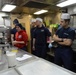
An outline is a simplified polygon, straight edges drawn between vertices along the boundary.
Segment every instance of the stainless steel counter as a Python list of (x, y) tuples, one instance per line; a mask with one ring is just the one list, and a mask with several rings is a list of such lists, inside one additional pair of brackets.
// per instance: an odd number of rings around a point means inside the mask
[(70, 71), (56, 65), (45, 60), (41, 59), (33, 62), (28, 62), (28, 63), (18, 67), (16, 67), (16, 70), (22, 75), (76, 75), (76, 74)]
[[(16, 57), (22, 57), (22, 55), (27, 54), (32, 56), (32, 57), (25, 60), (18, 62), (20, 61), (17, 61), (17, 65), (14, 67), (10, 69), (8, 67), (7, 59), (5, 54), (2, 55), (2, 61), (0, 61), (4, 63), (3, 64), (1, 63), (3, 65), (0, 65), (0, 75), (11, 75), (12, 72), (12, 75), (76, 75), (76, 73), (70, 71), (61, 67), (54, 64), (45, 60), (32, 55), (30, 53), (26, 52), (22, 51), (24, 50), (19, 50), (17, 54), (16, 53)], [(5, 71), (2, 71), (3, 70)]]
[(2, 71), (1, 70), (0, 75), (19, 75), (16, 71), (15, 69), (9, 69), (7, 70)]
[[(32, 56), (32, 57), (25, 60), (18, 62), (20, 61), (17, 61), (17, 65), (15, 66), (19, 66), (23, 64), (24, 63), (26, 63), (30, 61), (36, 60), (40, 59), (39, 58), (33, 55), (32, 55), (29, 53), (22, 50), (18, 50), (17, 54), (16, 52), (16, 57), (21, 57), (25, 54), (27, 54), (31, 56)], [(6, 54), (3, 54), (2, 52), (2, 60), (0, 62), (0, 71), (4, 70), (9, 69), (8, 67), (8, 63), (7, 59)], [(10, 51), (14, 49), (17, 50), (17, 48), (13, 47), (7, 50), (8, 51), (9, 50)]]

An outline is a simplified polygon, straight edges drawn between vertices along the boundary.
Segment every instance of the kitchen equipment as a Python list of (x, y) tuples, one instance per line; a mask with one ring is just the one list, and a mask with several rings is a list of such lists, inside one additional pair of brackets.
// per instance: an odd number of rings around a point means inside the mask
[(0, 62), (2, 58), (2, 50), (0, 48)]

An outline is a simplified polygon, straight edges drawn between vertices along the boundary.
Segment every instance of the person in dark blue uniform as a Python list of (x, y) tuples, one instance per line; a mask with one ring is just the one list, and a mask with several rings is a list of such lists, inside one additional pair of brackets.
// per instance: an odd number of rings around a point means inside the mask
[(55, 51), (55, 64), (62, 66), (63, 65), (66, 69), (73, 70), (73, 51), (71, 47), (71, 46), (73, 42), (75, 37), (75, 33), (74, 28), (73, 30), (70, 26), (69, 28), (70, 19), (70, 15), (67, 13), (63, 13), (61, 16), (61, 25), (60, 23), (61, 27), (59, 28), (58, 29), (56, 33), (53, 37), (54, 41), (55, 41), (59, 44), (58, 45)]
[[(19, 21), (16, 19), (14, 19), (13, 23), (15, 26), (12, 30), (11, 28), (11, 39), (12, 41), (15, 40), (15, 35), (17, 31), (16, 29), (16, 24), (19, 24)], [(26, 30), (24, 29), (26, 28), (22, 27), (23, 30)]]
[[(15, 40), (15, 35), (17, 31), (15, 26), (12, 30), (11, 28), (11, 40)], [(16, 19), (13, 21), (14, 26), (15, 25), (20, 22)]]
[(31, 36), (31, 53), (34, 54), (33, 45), (33, 37), (36, 26), (36, 21), (37, 20), (33, 19), (31, 21), (31, 32), (30, 30)]
[(43, 22), (41, 18), (36, 18), (36, 26), (37, 26), (34, 32), (33, 41), (33, 50), (35, 51), (35, 55), (42, 58), (46, 58), (47, 49), (46, 51), (47, 36), (48, 38), (49, 36), (49, 40), (51, 35), (51, 34), (49, 30), (43, 26), (42, 22)]

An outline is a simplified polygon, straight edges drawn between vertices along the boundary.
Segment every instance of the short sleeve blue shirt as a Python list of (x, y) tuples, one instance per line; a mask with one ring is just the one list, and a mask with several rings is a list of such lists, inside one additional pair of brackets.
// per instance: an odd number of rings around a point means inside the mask
[(67, 28), (62, 28), (62, 27), (58, 29), (56, 33), (56, 36), (57, 34), (59, 38), (63, 38), (70, 39), (73, 41), (75, 37), (75, 30), (69, 27)]
[(34, 32), (33, 38), (35, 38), (36, 39), (35, 44), (36, 45), (41, 45), (39, 46), (46, 45), (47, 37), (47, 36), (50, 37), (51, 35), (50, 31), (46, 28), (43, 26), (40, 28), (37, 27)]
[(14, 35), (14, 39), (15, 41), (15, 36), (16, 32), (17, 32), (16, 28), (12, 28), (14, 29), (11, 29), (11, 34), (13, 34)]

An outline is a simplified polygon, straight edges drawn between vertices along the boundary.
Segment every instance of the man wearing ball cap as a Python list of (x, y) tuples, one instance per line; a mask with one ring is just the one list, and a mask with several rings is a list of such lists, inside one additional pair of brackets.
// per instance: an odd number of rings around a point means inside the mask
[(17, 23), (18, 23), (20, 22), (16, 19), (14, 19), (13, 24), (14, 24), (14, 28), (12, 29), (11, 30), (11, 41), (14, 40), (15, 40), (15, 35), (17, 31), (15, 27)]
[(47, 54), (46, 46), (47, 38), (48, 36), (50, 40), (50, 38), (51, 34), (49, 30), (45, 27), (43, 25), (43, 20), (40, 18), (36, 18), (36, 26), (37, 26), (34, 32), (33, 41), (33, 50), (35, 51), (35, 55), (42, 58), (46, 58), (46, 52)]
[[(61, 16), (61, 20), (60, 24), (61, 26), (57, 31), (55, 35), (53, 36), (54, 42), (55, 40), (58, 44), (58, 46), (55, 51), (55, 63), (58, 65), (62, 66), (63, 65), (66, 69), (73, 70), (73, 51), (71, 47), (72, 43), (74, 40), (75, 35), (75, 31), (70, 27), (69, 28), (70, 19), (70, 15), (67, 13), (63, 13)], [(63, 64), (62, 65), (62, 63), (63, 63)]]

